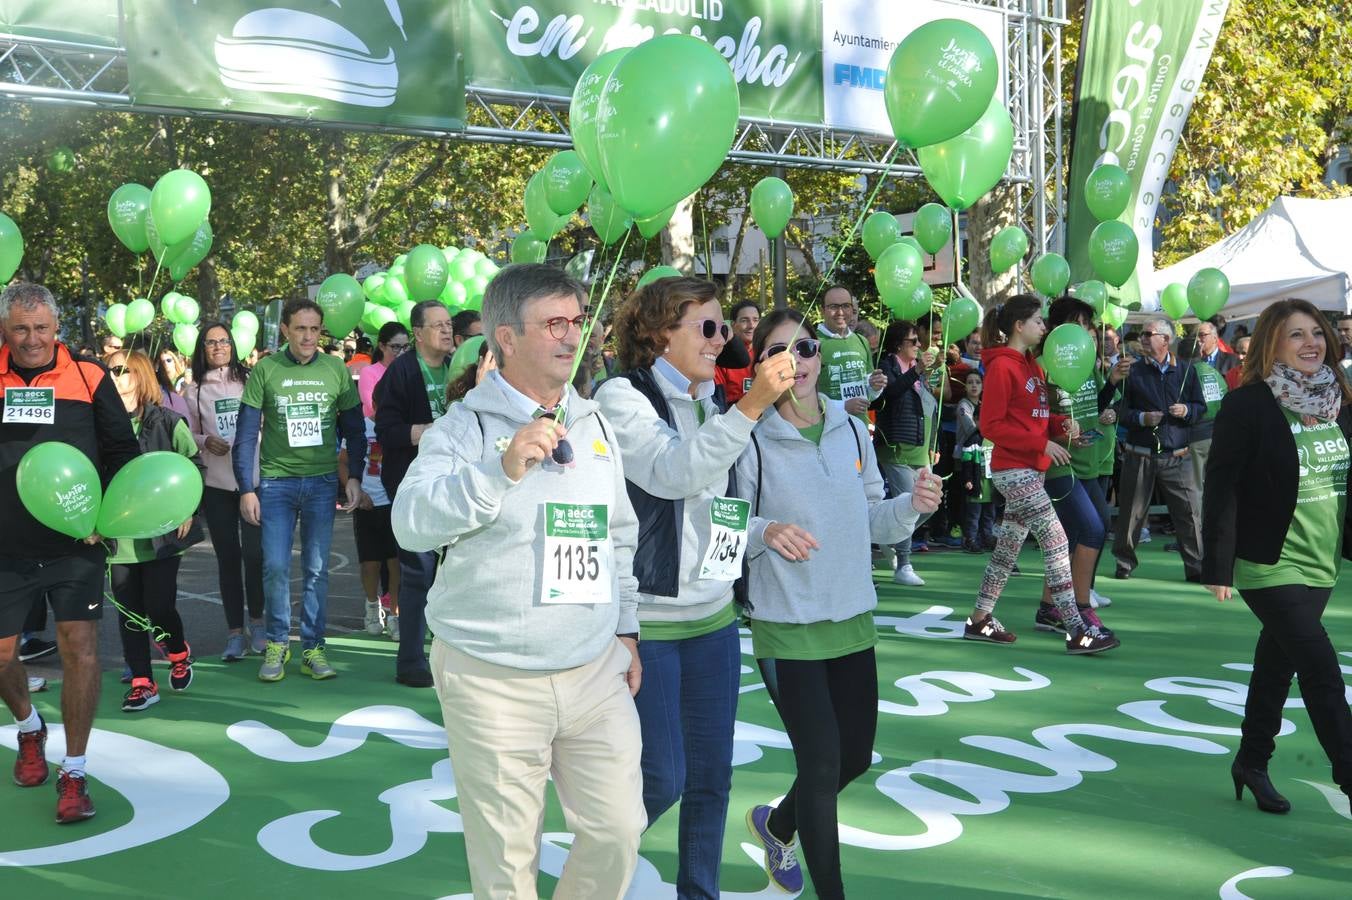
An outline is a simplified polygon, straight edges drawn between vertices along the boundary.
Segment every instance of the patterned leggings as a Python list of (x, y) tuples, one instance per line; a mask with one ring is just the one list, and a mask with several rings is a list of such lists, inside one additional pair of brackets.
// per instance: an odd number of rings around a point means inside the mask
[(1027, 534), (1032, 533), (1043, 554), (1047, 580), (1053, 601), (1068, 629), (1083, 630), (1085, 626), (1076, 606), (1071, 578), (1067, 536), (1054, 512), (1051, 501), (1044, 487), (1044, 474), (1031, 469), (1015, 469), (993, 472), (992, 484), (1006, 500), (1002, 530), (995, 550), (985, 571), (976, 601), (976, 608), (988, 614), (992, 612), (1005, 586)]

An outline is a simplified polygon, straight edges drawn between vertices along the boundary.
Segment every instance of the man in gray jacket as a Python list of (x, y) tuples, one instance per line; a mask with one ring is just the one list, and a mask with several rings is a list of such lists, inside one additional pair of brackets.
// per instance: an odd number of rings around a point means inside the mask
[(546, 780), (552, 777), (574, 841), (555, 898), (621, 898), (632, 876), (646, 817), (642, 801), (640, 725), (631, 696), (639, 690), (637, 587), (631, 568), (638, 531), (612, 426), (567, 384), (583, 321), (583, 288), (560, 271), (541, 265), (512, 265), (498, 273), (486, 291), (482, 313), (485, 337), (500, 367), (421, 435), (419, 452), (393, 501), (392, 522), (400, 547), (413, 552), (447, 549), (426, 605), (433, 641), (431, 665), (446, 727), (475, 897), (534, 898)]

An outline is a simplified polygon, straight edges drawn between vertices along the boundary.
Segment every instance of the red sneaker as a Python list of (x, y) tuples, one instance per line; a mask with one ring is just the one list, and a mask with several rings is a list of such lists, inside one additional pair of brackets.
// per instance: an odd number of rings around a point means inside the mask
[(62, 772), (59, 776), (57, 784), (58, 801), (57, 805), (56, 820), (58, 824), (67, 824), (90, 818), (95, 815), (95, 810), (87, 791), (86, 776)]
[(42, 724), (38, 731), (29, 733), (18, 733), (18, 755), (14, 768), (14, 779), (17, 785), (27, 787), (40, 786), (48, 780), (50, 772), (45, 755), (45, 745), (48, 733), (47, 724), (39, 718)]

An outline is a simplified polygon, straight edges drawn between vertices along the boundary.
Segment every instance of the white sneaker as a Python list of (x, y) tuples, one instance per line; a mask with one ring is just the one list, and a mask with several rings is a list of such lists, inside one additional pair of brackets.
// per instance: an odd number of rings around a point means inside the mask
[(1139, 534), (1138, 543), (1142, 544), (1151, 542), (1151, 534), (1148, 528), (1143, 527)]
[(386, 616), (386, 626), (391, 640), (396, 642), (400, 641), (399, 620), (398, 615), (391, 614)]
[(1112, 600), (1100, 594), (1095, 590), (1090, 588), (1090, 601), (1091, 607), (1095, 609), (1108, 607), (1112, 605)]
[(874, 568), (896, 569), (896, 553), (894, 548), (890, 547), (883, 547), (874, 557)]
[(907, 564), (900, 567), (894, 572), (892, 580), (895, 584), (911, 586), (923, 586), (925, 582), (914, 570), (912, 564)]
[(371, 635), (378, 635), (382, 633), (381, 611), (381, 604), (377, 601), (365, 603), (364, 627), (367, 633)]

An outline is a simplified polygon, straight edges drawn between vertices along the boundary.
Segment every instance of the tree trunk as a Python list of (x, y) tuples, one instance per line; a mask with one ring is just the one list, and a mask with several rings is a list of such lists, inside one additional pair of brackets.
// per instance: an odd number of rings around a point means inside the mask
[(688, 275), (694, 274), (695, 268), (693, 221), (693, 195), (679, 202), (668, 226), (661, 233), (662, 255), (663, 263), (674, 267)]
[(813, 280), (820, 280), (822, 274), (813, 254), (815, 240), (812, 234), (790, 223), (784, 233), (785, 240), (794, 246), (803, 258), (809, 274)]
[(727, 282), (729, 289), (735, 289), (738, 283), (739, 273), (739, 261), (750, 220), (749, 212), (743, 199), (743, 204), (738, 214), (739, 218), (734, 240), (732, 244), (729, 260), (729, 269)]
[(968, 210), (964, 250), (968, 286), (976, 300), (985, 308), (1003, 302), (1021, 290), (1018, 275), (1028, 261), (1024, 261), (1018, 266), (998, 275), (992, 272), (990, 261), (990, 244), (995, 234), (1002, 228), (1017, 222), (1017, 192), (1012, 185), (997, 186)]
[(219, 320), (220, 286), (213, 256), (208, 256), (197, 266), (197, 299), (203, 320)]

